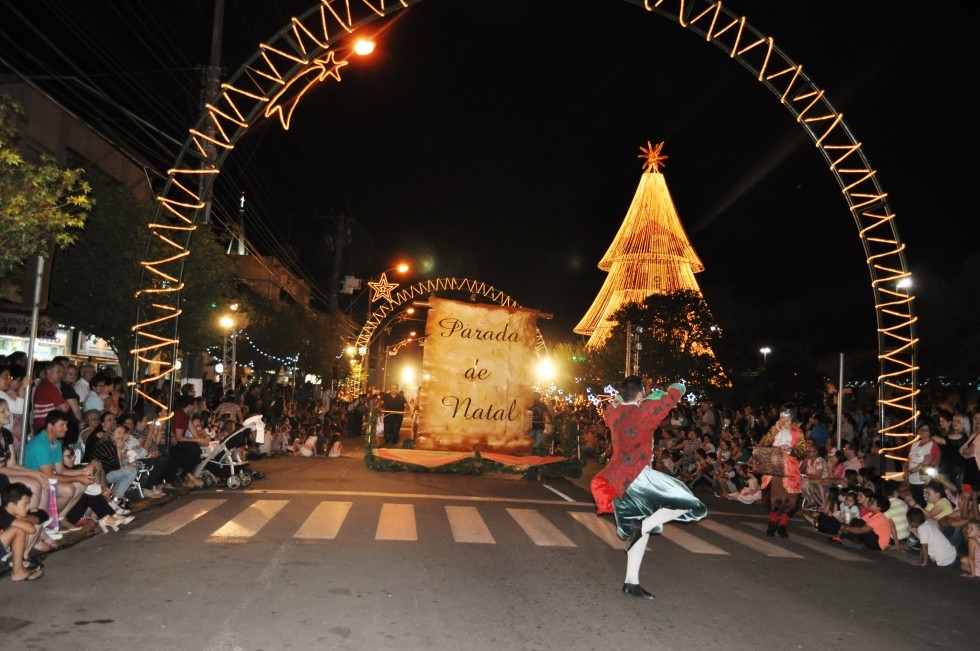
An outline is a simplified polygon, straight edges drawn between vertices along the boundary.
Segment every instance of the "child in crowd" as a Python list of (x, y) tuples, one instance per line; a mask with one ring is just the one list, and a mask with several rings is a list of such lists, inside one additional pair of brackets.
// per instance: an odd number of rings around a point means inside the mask
[(860, 518), (860, 509), (857, 502), (857, 493), (854, 491), (849, 491), (845, 494), (839, 510), (840, 515), (839, 519), (844, 525), (849, 524), (852, 520)]
[(33, 495), (32, 490), (20, 481), (4, 485), (0, 490), (0, 552), (0, 556), (10, 557), (11, 578), (14, 582), (38, 580), (45, 574), (41, 565), (25, 566), (24, 555), (28, 539), (37, 533), (38, 526), (27, 519), (30, 506), (30, 499)]
[(976, 520), (970, 520), (963, 528), (964, 534), (968, 545), (967, 554), (961, 558), (961, 576), (972, 578), (980, 577), (980, 521)]
[(745, 504), (753, 504), (757, 501), (762, 499), (762, 495), (760, 485), (755, 475), (747, 470), (746, 464), (738, 463), (735, 467), (736, 476), (741, 480), (738, 482), (744, 484), (738, 492), (726, 493), (725, 498), (732, 500), (737, 500)]
[(928, 566), (931, 561), (940, 567), (951, 567), (957, 559), (956, 550), (939, 529), (935, 521), (927, 519), (924, 511), (918, 508), (913, 508), (908, 510), (906, 515), (910, 530), (918, 538), (921, 548), (921, 561), (919, 565), (923, 567)]

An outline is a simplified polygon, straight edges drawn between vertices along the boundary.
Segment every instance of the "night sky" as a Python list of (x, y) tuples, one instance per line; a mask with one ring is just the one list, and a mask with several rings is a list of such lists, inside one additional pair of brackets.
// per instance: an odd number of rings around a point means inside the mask
[[(836, 182), (815, 147), (777, 99), (720, 49), (667, 19), (621, 0), (425, 0), (388, 20), (375, 54), (346, 68), (342, 84), (324, 83), (300, 103), (288, 133), (270, 121), (252, 127), (229, 159), (219, 182), (217, 219), (236, 220), (238, 193), (247, 193), (247, 235), (259, 251), (287, 259), (325, 296), (332, 256), (325, 243), (332, 219), (343, 213), (354, 221), (341, 272), (366, 278), (408, 258), (418, 278), (451, 276), (479, 279), (554, 317), (539, 324), (548, 342), (577, 340), (571, 329), (589, 308), (605, 276), (596, 266), (624, 217), (642, 172), (639, 146), (664, 141), (666, 183), (691, 240), (707, 269), (696, 278), (727, 333), (750, 349), (801, 350), (813, 357), (877, 349), (871, 283), (857, 230)], [(878, 171), (922, 296), (933, 283), (950, 283), (966, 260), (976, 254), (977, 228), (968, 200), (975, 143), (967, 80), (975, 78), (968, 19), (947, 12), (951, 4), (818, 0), (724, 2), (767, 35), (825, 91)], [(209, 59), (213, 2), (188, 0), (71, 3), (39, 0), (0, 4), (0, 56), (83, 115), (96, 115), (163, 170), (172, 163), (200, 104), (200, 67)], [(228, 0), (222, 53), (226, 78), (311, 1)], [(153, 125), (139, 130), (116, 106)], [(919, 311), (924, 329), (944, 311)], [(100, 99), (82, 85), (100, 89)]]

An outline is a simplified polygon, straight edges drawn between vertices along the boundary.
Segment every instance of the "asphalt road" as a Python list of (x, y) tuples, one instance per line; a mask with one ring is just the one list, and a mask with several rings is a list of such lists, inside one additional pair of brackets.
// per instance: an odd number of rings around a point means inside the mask
[(345, 456), (337, 459), (289, 457), (255, 461), (252, 467), (269, 475), (246, 489), (193, 491), (139, 512), (135, 522), (116, 533), (90, 535), (45, 559), (46, 577), (29, 585), (0, 580), (0, 630), (4, 649), (266, 650), (323, 648), (424, 650), (493, 649), (821, 649), (857, 646), (873, 649), (973, 648), (980, 632), (976, 609), (980, 581), (960, 578), (957, 571), (912, 567), (913, 556), (854, 552), (830, 544), (799, 520), (791, 524), (789, 540), (765, 538), (762, 509), (718, 500), (708, 492), (698, 493), (709, 506), (709, 518), (694, 525), (672, 525), (652, 540), (640, 575), (643, 585), (658, 596), (654, 603), (621, 594), (626, 557), (609, 521), (596, 517), (586, 488), (589, 475), (577, 481), (544, 481), (366, 470), (357, 445), (347, 439)]

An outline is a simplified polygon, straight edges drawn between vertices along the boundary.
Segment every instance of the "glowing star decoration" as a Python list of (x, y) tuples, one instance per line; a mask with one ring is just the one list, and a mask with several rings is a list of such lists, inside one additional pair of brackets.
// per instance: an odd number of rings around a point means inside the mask
[[(305, 93), (318, 83), (322, 83), (328, 77), (334, 78), (337, 82), (341, 81), (339, 70), (350, 63), (346, 60), (336, 61), (334, 50), (315, 58), (307, 67), (292, 77), (276, 94), (272, 96), (264, 113), (267, 118), (277, 113), (284, 130), (289, 130), (293, 112)], [(299, 91), (294, 90), (305, 83)]]
[(391, 291), (398, 287), (398, 284), (389, 282), (385, 273), (382, 273), (378, 281), (369, 281), (368, 284), (373, 291), (371, 301), (376, 303), (381, 297), (391, 302)]
[(660, 153), (665, 142), (662, 142), (654, 147), (649, 140), (646, 147), (640, 147), (641, 154), (637, 157), (645, 160), (643, 167), (644, 171), (650, 171), (653, 173), (659, 173), (659, 168), (665, 165), (662, 161), (666, 160), (669, 157)]
[(684, 398), (689, 404), (693, 404), (695, 403), (697, 399), (696, 395), (692, 392), (689, 392)]

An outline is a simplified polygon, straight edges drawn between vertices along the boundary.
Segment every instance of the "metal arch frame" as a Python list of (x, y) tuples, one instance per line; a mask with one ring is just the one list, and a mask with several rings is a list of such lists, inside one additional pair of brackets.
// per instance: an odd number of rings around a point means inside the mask
[[(488, 298), (493, 302), (506, 307), (523, 307), (504, 292), (484, 282), (465, 278), (444, 277), (423, 281), (391, 292), (391, 298), (383, 303), (370, 314), (360, 332), (354, 345), (357, 350), (368, 349), (374, 336), (375, 331), (384, 327), (386, 321), (401, 305), (430, 296), (439, 292), (463, 292)], [(540, 329), (536, 329), (535, 352), (539, 358), (548, 354), (547, 346), (541, 334)]]
[[(161, 363), (160, 373), (134, 382), (135, 391), (149, 399), (140, 386), (168, 376), (174, 371), (184, 265), (201, 210), (219, 169), (239, 138), (305, 70), (308, 75), (318, 65), (321, 83), (329, 76), (340, 81), (340, 71), (350, 53), (330, 47), (359, 28), (423, 0), (321, 0), (304, 15), (294, 18), (271, 41), (259, 45), (258, 51), (212, 99), (182, 149), (156, 204), (146, 253), (149, 259), (153, 243), (163, 248), (157, 257), (144, 261), (137, 297), (148, 302), (138, 309), (134, 333), (134, 376), (140, 363)], [(879, 343), (879, 405), (883, 435), (907, 432), (917, 417), (916, 319), (913, 308), (914, 296), (896, 286), (910, 275), (887, 197), (859, 143), (819, 87), (767, 37), (751, 26), (746, 19), (724, 8), (722, 0), (625, 0), (671, 20), (727, 52), (778, 98), (814, 142), (841, 188), (865, 249), (875, 303)], [(282, 109), (292, 110), (303, 96), (301, 92), (285, 99), (278, 109), (285, 128), (289, 126)], [(893, 423), (885, 427), (884, 410), (887, 405), (901, 416)], [(153, 360), (146, 356), (170, 347), (170, 361)]]

